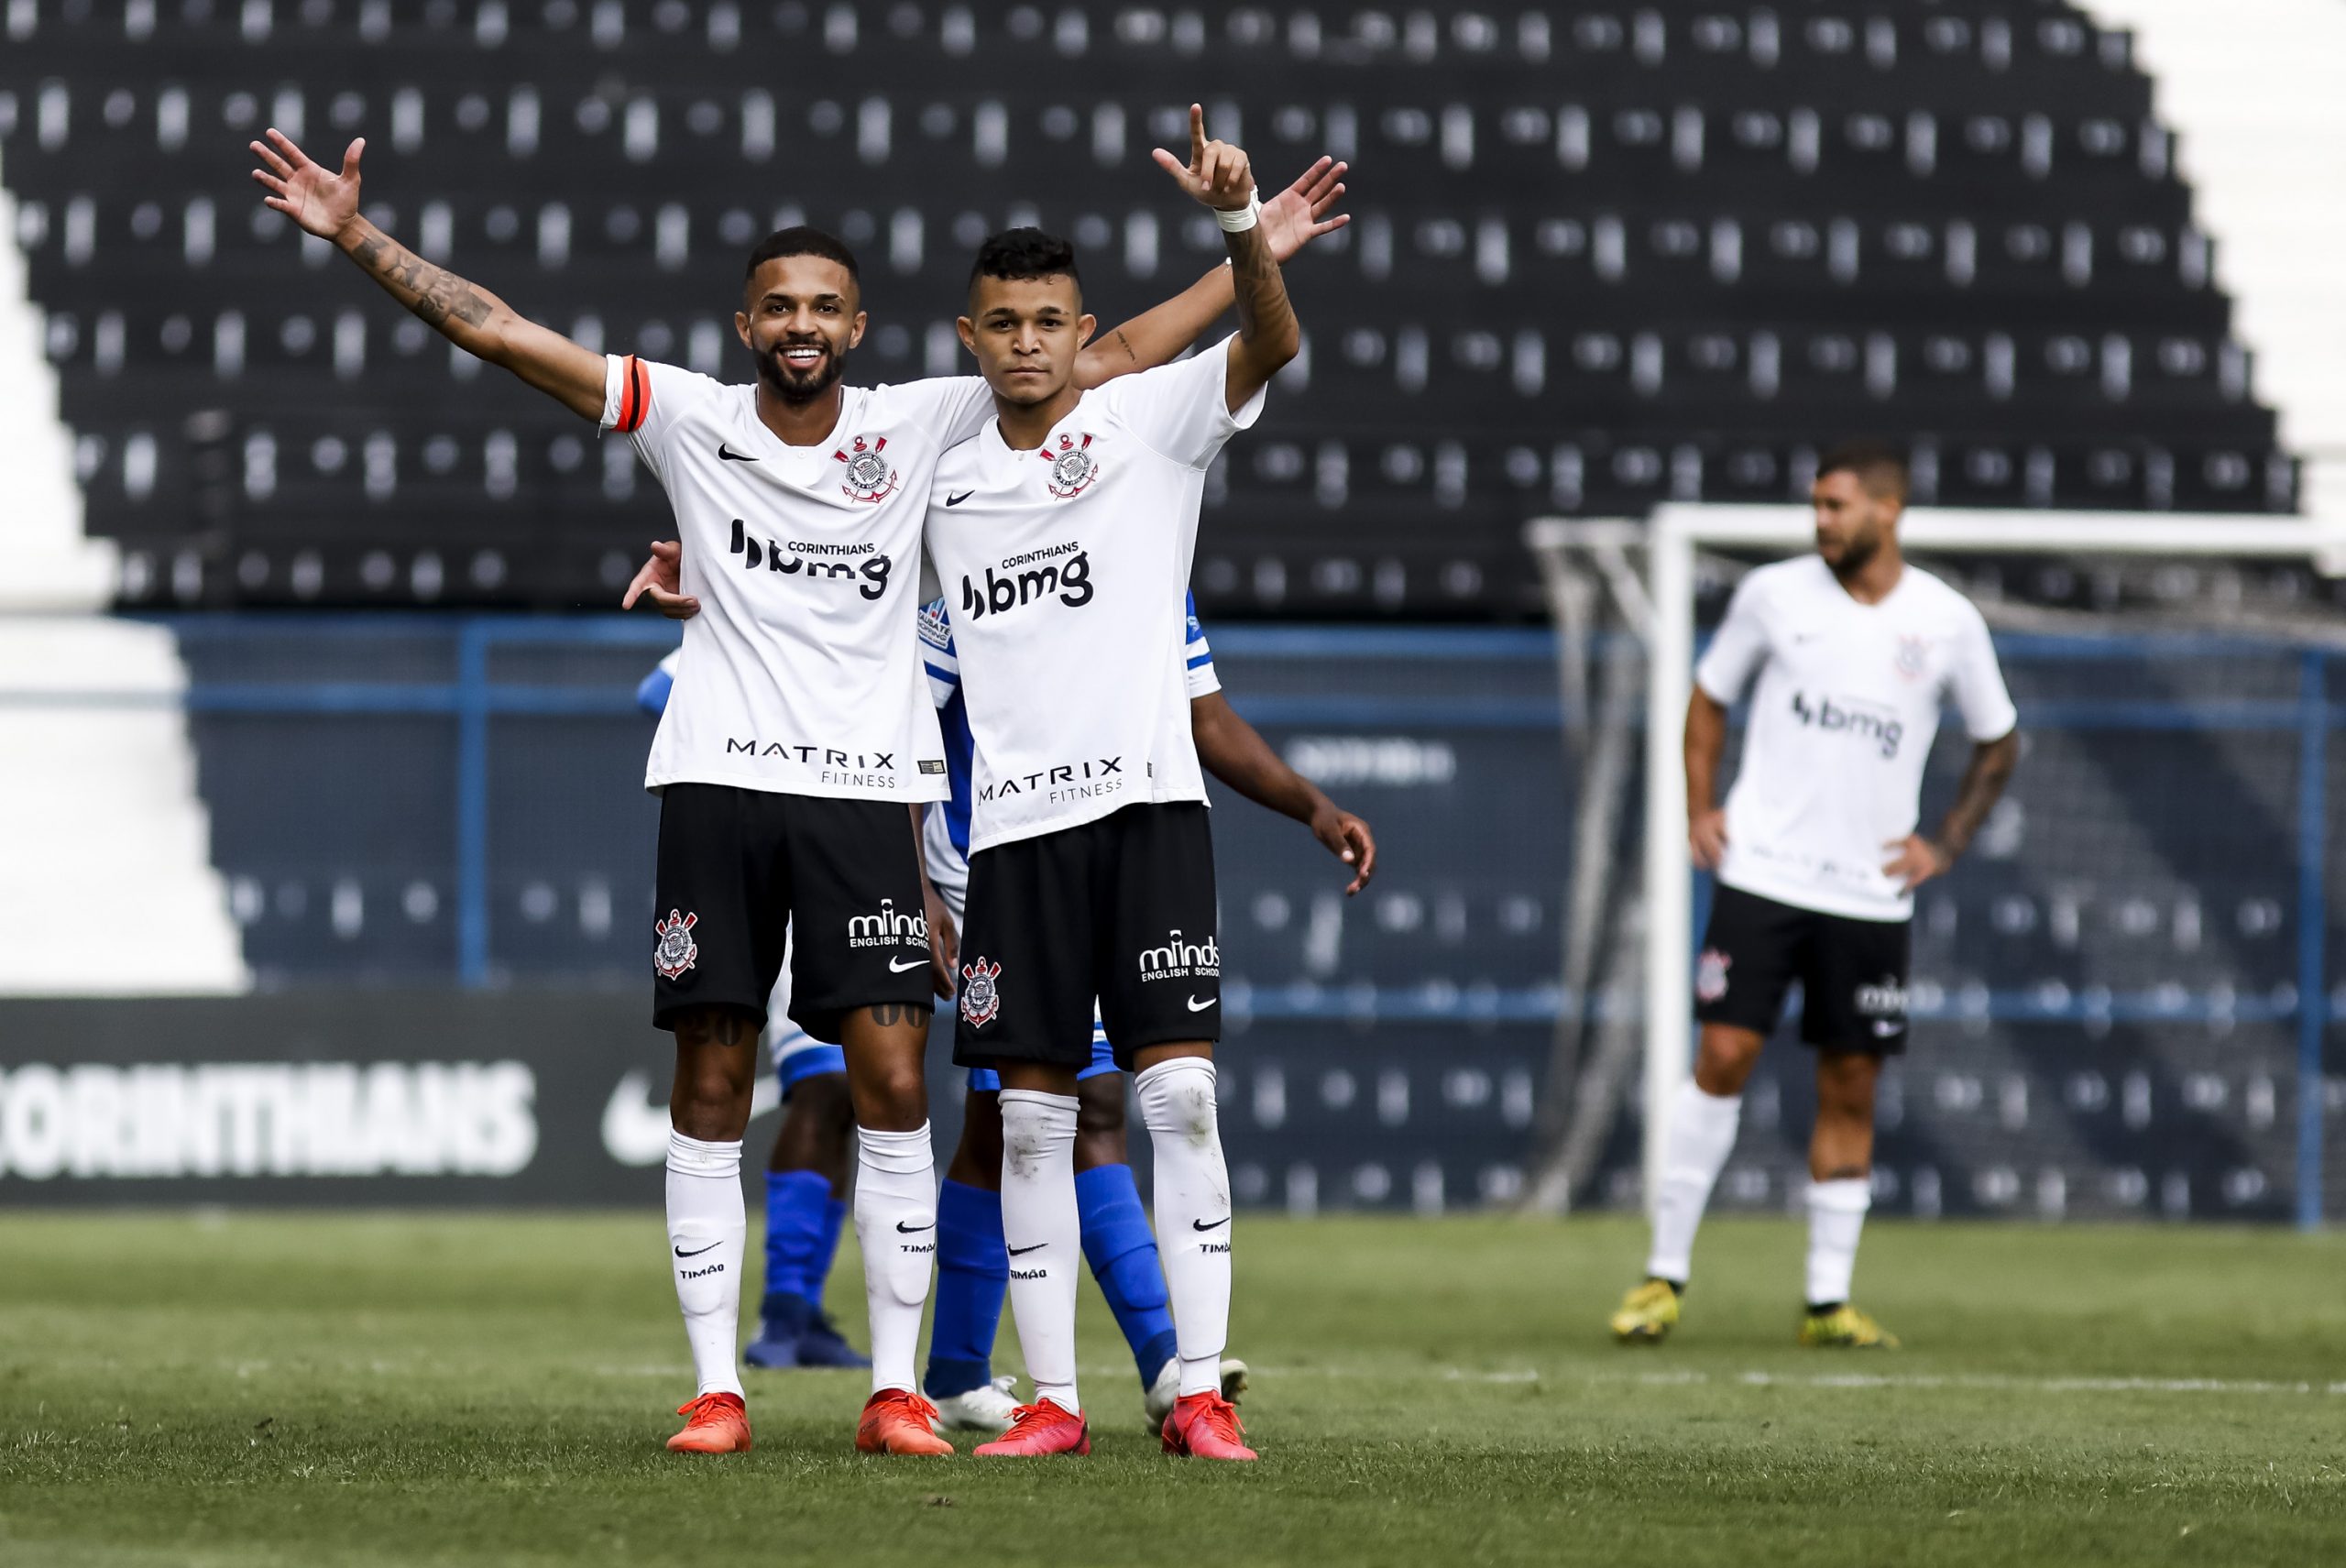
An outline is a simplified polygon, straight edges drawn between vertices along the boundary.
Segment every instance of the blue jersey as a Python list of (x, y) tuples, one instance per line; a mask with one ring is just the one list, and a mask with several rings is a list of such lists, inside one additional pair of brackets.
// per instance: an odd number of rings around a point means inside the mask
[[(951, 794), (941, 807), (946, 832), (954, 854), (966, 861), (970, 826), (974, 745), (960, 689), (958, 663), (945, 601), (941, 597), (924, 607), (917, 619), (920, 652), (939, 718)], [(1187, 598), (1186, 660), (1188, 694), (1191, 699), (1221, 690), (1209, 643), (1189, 594)], [(656, 716), (664, 710), (681, 650), (667, 655), (639, 685), (636, 700), (643, 710)]]

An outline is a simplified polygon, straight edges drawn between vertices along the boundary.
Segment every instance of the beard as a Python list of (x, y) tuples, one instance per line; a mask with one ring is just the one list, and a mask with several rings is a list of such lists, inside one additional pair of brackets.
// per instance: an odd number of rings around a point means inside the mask
[(759, 379), (778, 400), (791, 406), (809, 405), (828, 392), (843, 377), (846, 355), (828, 343), (820, 345), (824, 355), (811, 370), (801, 371), (788, 365), (782, 356), (785, 348), (803, 345), (778, 345), (755, 358)]
[(1838, 578), (1846, 580), (1861, 572), (1878, 554), (1881, 544), (1881, 534), (1880, 529), (1871, 529), (1851, 536), (1844, 545), (1838, 557), (1828, 561), (1829, 567)]

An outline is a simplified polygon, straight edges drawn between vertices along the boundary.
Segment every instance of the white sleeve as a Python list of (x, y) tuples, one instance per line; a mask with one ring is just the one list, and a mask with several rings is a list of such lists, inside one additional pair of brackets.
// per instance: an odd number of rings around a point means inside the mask
[(1767, 654), (1766, 627), (1757, 601), (1760, 592), (1753, 576), (1747, 576), (1732, 594), (1725, 618), (1694, 671), (1695, 685), (1721, 706), (1731, 706), (1739, 699)]
[(696, 400), (720, 388), (720, 383), (692, 371), (633, 356), (606, 355), (605, 402), (599, 428), (629, 435), (644, 464), (664, 481), (663, 455), (666, 440), (678, 417)]
[(940, 597), (925, 604), (918, 616), (919, 650), (933, 704), (939, 709), (946, 707), (959, 689), (958, 658), (951, 636), (945, 600)]
[(1192, 597), (1188, 605), (1186, 641), (1184, 650), (1188, 696), (1193, 700), (1222, 690), (1215, 670), (1211, 647), (1194, 608), (1194, 600)]
[(1160, 455), (1195, 468), (1205, 469), (1233, 434), (1254, 424), (1263, 410), (1268, 387), (1260, 389), (1234, 414), (1227, 406), (1228, 355), (1235, 335), (1179, 362), (1118, 378), (1099, 390), (1128, 429)]
[(994, 411), (989, 386), (981, 377), (937, 377), (891, 387), (890, 395), (904, 399), (910, 420), (933, 434), (942, 451), (977, 435)]
[(1968, 735), (1976, 743), (1999, 740), (2015, 729), (2018, 713), (2005, 685), (1986, 623), (1975, 607), (1967, 601), (1947, 675), (1947, 692), (1964, 720)]

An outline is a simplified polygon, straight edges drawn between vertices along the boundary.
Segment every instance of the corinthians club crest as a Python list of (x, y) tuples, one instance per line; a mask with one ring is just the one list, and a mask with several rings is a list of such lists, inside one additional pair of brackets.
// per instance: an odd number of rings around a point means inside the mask
[(973, 1027), (981, 1027), (996, 1018), (999, 1011), (999, 995), (996, 981), (1003, 967), (997, 962), (991, 964), (981, 955), (973, 964), (962, 966), (961, 972), (964, 981), (959, 1005), (962, 1017)]
[(682, 914), (673, 909), (666, 919), (655, 922), (656, 941), (654, 954), (655, 970), (661, 977), (674, 981), (694, 967), (697, 957), (697, 946), (691, 934), (697, 914)]
[(847, 466), (841, 489), (850, 499), (875, 503), (895, 491), (900, 482), (900, 475), (884, 456), (886, 437), (867, 438), (858, 434), (850, 447), (836, 450), (833, 457)]
[(1038, 450), (1038, 455), (1052, 466), (1047, 487), (1052, 494), (1061, 499), (1072, 499), (1083, 492), (1099, 476), (1099, 460), (1089, 450), (1094, 439), (1093, 434), (1083, 433), (1079, 439), (1063, 433), (1058, 436), (1056, 450), (1047, 443)]

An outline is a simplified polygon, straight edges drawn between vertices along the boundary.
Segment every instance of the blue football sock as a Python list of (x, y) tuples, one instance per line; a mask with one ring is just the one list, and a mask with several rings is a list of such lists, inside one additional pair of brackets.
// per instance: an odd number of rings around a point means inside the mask
[(1163, 1365), (1178, 1353), (1156, 1241), (1149, 1227), (1130, 1166), (1117, 1163), (1077, 1173), (1076, 1180), (1083, 1250), (1089, 1264), (1133, 1352), (1144, 1389), (1153, 1385)]
[(846, 1201), (828, 1195), (828, 1186), (817, 1251), (808, 1269), (806, 1298), (818, 1312), (821, 1309), (827, 1282), (833, 1266), (849, 1207)]
[(822, 1274), (828, 1270), (829, 1255), (824, 1245), (827, 1211), (833, 1202), (829, 1180), (817, 1172), (803, 1170), (766, 1172), (767, 1201), (765, 1301), (762, 1315), (771, 1318), (782, 1315), (774, 1304), (778, 1297), (809, 1300), (819, 1292)]
[(1009, 1272), (1000, 1194), (948, 1179), (941, 1183), (937, 1204), (937, 1262), (930, 1354), (922, 1383), (930, 1398), (946, 1398), (983, 1386), (992, 1379), (991, 1357), (1005, 1298)]

